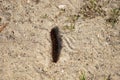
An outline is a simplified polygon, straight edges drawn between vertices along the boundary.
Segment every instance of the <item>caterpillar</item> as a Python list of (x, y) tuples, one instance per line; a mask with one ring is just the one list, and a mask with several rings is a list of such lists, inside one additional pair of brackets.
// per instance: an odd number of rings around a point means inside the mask
[(57, 27), (52, 28), (50, 33), (52, 45), (52, 56), (53, 62), (57, 63), (56, 62), (60, 59), (59, 58), (61, 52), (62, 46), (62, 40), (59, 30), (60, 29), (56, 26)]

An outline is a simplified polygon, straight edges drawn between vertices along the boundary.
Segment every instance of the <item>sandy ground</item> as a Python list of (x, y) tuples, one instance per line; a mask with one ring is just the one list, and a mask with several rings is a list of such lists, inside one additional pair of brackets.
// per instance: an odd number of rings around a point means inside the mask
[[(117, 17), (118, 21), (115, 23), (114, 27), (110, 24), (106, 22), (106, 19), (109, 18), (110, 12), (112, 9), (119, 8), (120, 11), (120, 0), (90, 0), (94, 3), (92, 7), (88, 6), (94, 9), (84, 8), (84, 6), (89, 5), (89, 0), (0, 0), (0, 25), (2, 26), (3, 23), (9, 23), (3, 30), (0, 34), (0, 80), (82, 80), (79, 78), (83, 75), (85, 75), (86, 80), (120, 80), (120, 20), (120, 16)], [(60, 32), (62, 36), (63, 42), (63, 46), (59, 60), (56, 64), (52, 62), (51, 51), (51, 46), (50, 31), (54, 26), (58, 26), (60, 28)], [(99, 11), (93, 11), (96, 7)], [(97, 5), (103, 5), (100, 7)], [(86, 16), (83, 14), (87, 14)]]

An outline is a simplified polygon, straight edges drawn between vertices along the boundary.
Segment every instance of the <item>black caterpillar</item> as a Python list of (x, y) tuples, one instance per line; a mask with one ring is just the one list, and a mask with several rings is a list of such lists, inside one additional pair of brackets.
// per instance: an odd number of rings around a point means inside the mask
[(53, 27), (55, 28), (52, 28), (50, 33), (52, 44), (52, 56), (53, 62), (55, 62), (56, 63), (59, 59), (60, 54), (62, 47), (62, 41), (61, 36), (59, 30), (59, 28), (57, 27)]

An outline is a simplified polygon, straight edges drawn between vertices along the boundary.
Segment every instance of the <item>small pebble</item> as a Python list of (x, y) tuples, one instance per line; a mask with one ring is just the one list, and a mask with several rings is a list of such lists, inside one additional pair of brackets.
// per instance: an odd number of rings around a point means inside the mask
[(58, 8), (61, 9), (65, 9), (66, 7), (66, 5), (59, 5)]

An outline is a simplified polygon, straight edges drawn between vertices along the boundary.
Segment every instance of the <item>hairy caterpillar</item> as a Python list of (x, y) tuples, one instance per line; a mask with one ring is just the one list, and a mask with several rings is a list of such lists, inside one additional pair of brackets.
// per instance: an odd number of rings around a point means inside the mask
[(59, 30), (59, 28), (57, 27), (53, 27), (55, 28), (52, 28), (50, 33), (52, 44), (52, 56), (53, 62), (55, 62), (56, 63), (59, 59), (60, 54), (62, 47), (62, 41), (61, 36)]

